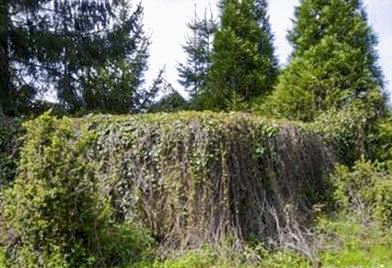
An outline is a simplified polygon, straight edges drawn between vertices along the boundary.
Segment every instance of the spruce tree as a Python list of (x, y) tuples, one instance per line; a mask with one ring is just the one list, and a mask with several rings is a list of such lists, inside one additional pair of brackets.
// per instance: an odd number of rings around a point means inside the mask
[[(1, 105), (6, 111), (6, 105), (12, 108), (22, 101), (31, 101), (36, 93), (40, 98), (49, 91), (55, 92), (62, 106), (69, 112), (74, 112), (94, 106), (89, 104), (88, 94), (90, 77), (96, 75), (103, 66), (115, 64), (122, 67), (121, 59), (140, 59), (139, 66), (145, 63), (145, 57), (137, 55), (140, 51), (143, 55), (144, 50), (140, 49), (146, 38), (141, 31), (142, 6), (138, 5), (134, 11), (130, 12), (131, 6), (124, 0), (0, 0), (1, 18), (0, 22), (1, 42), (1, 64), (2, 84), (0, 88)], [(132, 65), (136, 62), (132, 60), (126, 64)], [(141, 75), (137, 70), (134, 74)]]
[(377, 43), (375, 35), (368, 25), (365, 11), (360, 0), (302, 0), (296, 10), (293, 30), (289, 33), (288, 38), (294, 48), (289, 65), (279, 79), (277, 89), (267, 102), (271, 105), (267, 108), (278, 114), (296, 119), (311, 120), (318, 114), (333, 107), (338, 108), (351, 103), (362, 103), (374, 108), (378, 111), (383, 110), (383, 97), (381, 91), (383, 84), (380, 68), (377, 64), (377, 56), (374, 48)]
[[(123, 57), (119, 57), (111, 58), (94, 68), (85, 79), (85, 89), (83, 92), (83, 99), (88, 110), (116, 113), (139, 112), (147, 109), (148, 104), (152, 103), (156, 93), (161, 89), (163, 76), (163, 71), (160, 71), (151, 88), (147, 89), (144, 84), (144, 75), (148, 68), (149, 48), (150, 42), (145, 33), (143, 27), (142, 18), (143, 10), (141, 6), (138, 6), (138, 10), (130, 17), (133, 22), (132, 31), (129, 39), (133, 42), (131, 48), (127, 51)], [(130, 20), (126, 13), (121, 16), (122, 21)]]
[(187, 56), (186, 64), (180, 63), (177, 67), (178, 72), (180, 77), (179, 82), (191, 96), (194, 96), (201, 92), (202, 87), (204, 87), (208, 77), (208, 71), (211, 61), (210, 55), (214, 32), (216, 31), (217, 25), (211, 13), (210, 18), (207, 18), (207, 11), (205, 11), (204, 18), (200, 19), (196, 12), (196, 6), (195, 9), (195, 13), (193, 22), (186, 25), (191, 31), (192, 34), (186, 38), (186, 44), (182, 47)]
[(27, 24), (23, 22), (23, 16), (26, 16), (26, 10), (31, 9), (35, 9), (40, 2), (45, 2), (42, 0), (17, 0), (13, 1), (9, 0), (0, 0), (0, 115), (15, 115), (21, 106), (28, 106), (34, 96), (35, 91), (25, 83), (26, 73), (21, 72), (20, 66), (30, 59), (32, 54), (33, 49), (27, 46), (31, 42), (31, 37), (28, 30), (29, 28)]
[(213, 46), (212, 58), (212, 62), (209, 74), (208, 88), (206, 94), (208, 102), (208, 106), (216, 108), (225, 108), (232, 98), (245, 100), (246, 101), (269, 92), (273, 85), (277, 74), (277, 61), (274, 55), (273, 39), (267, 14), (267, 4), (265, 0), (221, 0), (220, 5), (221, 14), (220, 21), (220, 26), (216, 33)]

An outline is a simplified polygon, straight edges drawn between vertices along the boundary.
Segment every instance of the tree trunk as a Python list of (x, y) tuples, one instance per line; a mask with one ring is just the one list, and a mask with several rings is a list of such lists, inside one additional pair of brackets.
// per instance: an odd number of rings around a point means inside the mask
[(3, 39), (4, 37), (3, 44), (3, 53), (2, 57), (1, 76), (2, 82), (0, 86), (0, 116), (4, 116), (5, 108), (9, 105), (10, 87), (10, 77), (9, 54), (9, 21), (8, 4), (8, 0), (4, 0), (3, 13), (3, 20), (4, 28)]

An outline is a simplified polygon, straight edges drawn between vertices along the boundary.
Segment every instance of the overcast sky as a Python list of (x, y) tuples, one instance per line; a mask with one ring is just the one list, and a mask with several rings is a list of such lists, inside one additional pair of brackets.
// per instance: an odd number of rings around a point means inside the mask
[[(181, 46), (184, 44), (187, 33), (189, 33), (186, 24), (192, 20), (194, 16), (194, 8), (196, 4), (198, 14), (202, 16), (206, 8), (213, 10), (215, 17), (218, 17), (216, 5), (218, 1), (210, 0), (141, 0), (144, 7), (144, 19), (145, 29), (151, 36), (152, 43), (150, 49), (150, 70), (147, 75), (147, 80), (149, 80), (157, 74), (159, 69), (166, 66), (166, 77), (168, 82), (172, 84), (175, 89), (183, 93), (182, 87), (177, 83), (178, 75), (176, 68), (177, 62), (185, 62), (186, 55), (184, 54)], [(369, 23), (379, 38), (378, 53), (380, 57), (379, 62), (383, 69), (385, 78), (387, 82), (386, 87), (392, 93), (392, 0), (363, 0), (364, 4), (368, 13)], [(281, 66), (287, 64), (288, 55), (290, 54), (291, 48), (286, 38), (287, 30), (292, 28), (291, 20), (294, 16), (294, 6), (298, 4), (299, 0), (270, 0), (269, 9), (270, 21), (275, 38), (274, 43), (276, 48), (276, 52)]]

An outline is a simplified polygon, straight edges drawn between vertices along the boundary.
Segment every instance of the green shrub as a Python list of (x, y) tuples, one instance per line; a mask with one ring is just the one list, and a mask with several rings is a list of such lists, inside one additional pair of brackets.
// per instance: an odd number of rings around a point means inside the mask
[(5, 266), (5, 259), (4, 252), (3, 248), (0, 248), (0, 268), (4, 268)]
[(307, 125), (308, 128), (313, 130), (316, 133), (328, 139), (334, 146), (333, 150), (340, 162), (351, 167), (362, 155), (366, 155), (367, 149), (366, 144), (367, 140), (367, 136), (371, 127), (373, 120), (370, 113), (361, 107), (351, 106), (346, 106), (345, 108), (340, 110), (333, 108), (322, 114), (314, 120), (315, 121)]
[(57, 120), (45, 115), (37, 119), (26, 123), (27, 133), (26, 143), (22, 151), (18, 174), (14, 184), (4, 191), (2, 204), (4, 227), (6, 234), (2, 239), (6, 247), (7, 264), (23, 267), (83, 267), (92, 265), (109, 266), (136, 258), (148, 244), (148, 240), (144, 241), (147, 236), (134, 235), (133, 228), (116, 224), (112, 221), (110, 204), (110, 200), (99, 191), (98, 176), (91, 161), (94, 154), (94, 146), (95, 136), (91, 134), (85, 129), (72, 127), (70, 119)]
[(345, 166), (341, 165), (337, 166), (335, 173), (332, 176), (332, 180), (336, 188), (335, 193), (335, 199), (340, 208), (347, 211), (355, 213), (364, 217), (371, 216), (384, 226), (390, 226), (392, 223), (392, 174), (384, 170), (378, 165), (364, 160), (360, 160), (355, 163), (352, 170)]
[[(105, 265), (137, 258), (150, 241), (147, 237), (123, 242), (124, 232), (130, 234), (141, 226), (148, 228), (165, 251), (186, 247), (194, 247), (208, 243), (215, 243), (231, 232), (239, 241), (249, 237), (266, 241), (276, 239), (281, 229), (294, 222), (309, 223), (313, 203), (324, 202), (327, 185), (323, 179), (334, 160), (329, 147), (321, 137), (293, 123), (273, 120), (242, 113), (185, 113), (130, 116), (94, 116), (81, 119), (54, 119), (46, 115), (26, 124), (28, 131), (15, 183), (5, 191), (3, 196), (4, 230), (4, 242), (7, 248), (7, 261), (17, 263), (44, 263), (52, 258), (55, 263), (60, 257), (68, 266), (88, 264)], [(108, 237), (115, 238), (113, 243), (108, 243)]]
[(392, 114), (390, 113), (384, 117), (377, 121), (368, 137), (368, 157), (374, 161), (378, 161), (391, 170), (392, 170)]

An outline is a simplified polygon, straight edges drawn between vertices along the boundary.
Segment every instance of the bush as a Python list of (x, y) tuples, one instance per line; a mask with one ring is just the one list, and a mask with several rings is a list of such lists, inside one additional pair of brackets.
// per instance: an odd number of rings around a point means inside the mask
[(374, 161), (377, 161), (381, 163), (392, 171), (392, 114), (390, 113), (384, 117), (378, 120), (374, 126), (371, 133), (369, 134), (368, 141), (368, 157)]
[[(235, 239), (243, 240), (251, 237), (259, 240), (283, 242), (280, 237), (292, 222), (308, 223), (311, 219), (312, 205), (324, 201), (327, 185), (323, 179), (334, 160), (329, 147), (322, 138), (293, 123), (271, 120), (243, 113), (206, 113), (185, 112), (174, 114), (162, 114), (131, 116), (94, 116), (81, 119), (53, 119), (48, 114), (26, 124), (28, 131), (15, 183), (4, 192), (3, 200), (4, 226), (4, 237), (9, 262), (47, 264), (48, 260), (56, 263), (61, 260), (67, 265), (75, 266), (86, 264), (106, 265), (137, 258), (150, 239), (123, 241), (124, 233), (131, 234), (134, 229), (144, 226), (150, 230), (163, 248), (168, 251), (186, 247), (196, 247), (210, 242), (215, 243), (231, 232)], [(108, 237), (115, 240), (108, 244)]]
[(85, 129), (74, 128), (69, 119), (57, 120), (52, 118), (46, 114), (38, 119), (26, 123), (27, 132), (26, 143), (22, 151), (18, 174), (14, 184), (4, 191), (2, 206), (5, 234), (1, 237), (6, 248), (7, 264), (25, 267), (80, 267), (92, 265), (109, 266), (137, 258), (147, 244), (146, 236), (135, 235), (132, 227), (115, 224), (112, 220), (110, 202), (107, 196), (103, 196), (99, 190), (98, 176), (91, 161), (94, 154), (94, 143), (95, 137)]
[(370, 112), (361, 107), (355, 106), (347, 106), (340, 110), (333, 108), (322, 114), (315, 119), (315, 121), (307, 125), (307, 127), (316, 133), (328, 139), (334, 146), (333, 152), (337, 154), (338, 161), (348, 166), (352, 166), (361, 156), (365, 156), (367, 153), (367, 139), (373, 124), (374, 118)]
[(392, 223), (392, 174), (382, 169), (377, 165), (364, 160), (360, 160), (355, 163), (351, 172), (348, 167), (341, 165), (337, 166), (335, 173), (332, 176), (332, 181), (336, 188), (334, 196), (338, 206), (341, 209), (358, 214), (365, 218), (370, 217), (376, 220), (384, 226), (390, 226)]

